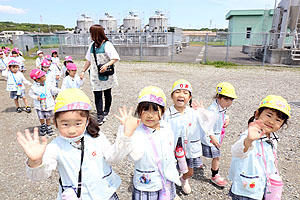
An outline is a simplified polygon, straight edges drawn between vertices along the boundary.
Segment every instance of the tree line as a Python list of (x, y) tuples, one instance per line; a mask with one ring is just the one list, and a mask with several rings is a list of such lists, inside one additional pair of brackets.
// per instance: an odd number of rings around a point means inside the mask
[(34, 32), (38, 32), (49, 33), (57, 31), (59, 31), (70, 30), (61, 25), (54, 25), (42, 24), (24, 23), (5, 22), (0, 22), (0, 32), (5, 31), (15, 31)]

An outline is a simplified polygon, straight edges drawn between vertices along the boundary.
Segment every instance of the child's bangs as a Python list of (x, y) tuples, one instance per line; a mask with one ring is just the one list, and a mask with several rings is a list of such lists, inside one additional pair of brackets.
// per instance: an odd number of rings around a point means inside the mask
[(289, 118), (288, 115), (287, 115), (284, 113), (276, 109), (273, 109), (269, 108), (274, 111), (275, 111), (278, 117), (283, 120), (287, 120)]
[(82, 117), (87, 117), (88, 119), (89, 115), (89, 111), (85, 110), (69, 110), (67, 111), (57, 112), (54, 114), (54, 118), (56, 121), (56, 118), (59, 118), (60, 114), (67, 112), (73, 112), (80, 113), (78, 114)]
[(140, 103), (139, 103), (137, 108), (135, 112), (135, 116), (136, 115), (140, 117), (143, 111), (147, 111), (151, 109), (151, 108), (155, 111), (157, 111), (155, 112), (159, 111), (159, 106), (162, 112), (162, 115), (164, 111), (164, 107), (152, 102), (142, 102)]

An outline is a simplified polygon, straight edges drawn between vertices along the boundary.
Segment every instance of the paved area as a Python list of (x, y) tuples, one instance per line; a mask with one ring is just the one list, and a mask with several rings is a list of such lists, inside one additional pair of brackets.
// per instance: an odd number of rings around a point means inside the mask
[[(205, 46), (189, 46), (183, 49), (180, 53), (174, 55), (172, 60), (172, 56), (141, 56), (143, 57), (137, 56), (121, 56), (122, 61), (142, 61), (165, 62), (171, 62), (173, 59), (173, 62), (186, 63), (200, 63), (205, 61), (205, 55), (207, 61), (226, 61), (226, 57), (227, 47), (225, 46), (208, 46), (205, 50)], [(254, 59), (245, 54), (241, 52), (242, 47), (228, 47), (228, 62), (230, 62), (242, 65), (261, 65), (262, 61)]]

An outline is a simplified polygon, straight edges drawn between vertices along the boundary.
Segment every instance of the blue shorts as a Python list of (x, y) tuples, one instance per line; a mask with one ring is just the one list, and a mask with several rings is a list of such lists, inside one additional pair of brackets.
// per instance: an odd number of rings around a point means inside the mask
[(187, 164), (189, 168), (199, 168), (203, 165), (202, 161), (200, 157), (196, 157), (198, 158), (186, 158)]
[(17, 91), (11, 91), (10, 93), (10, 97), (11, 99), (15, 99), (24, 98), (25, 96), (25, 90), (21, 90), (21, 95), (17, 95)]
[[(159, 198), (159, 191), (141, 191), (133, 187), (132, 200), (158, 200)], [(170, 190), (171, 200), (173, 200), (176, 196), (176, 188), (174, 183), (171, 183), (171, 192)]]
[(117, 193), (115, 192), (110, 198), (109, 200), (119, 200)]
[(53, 115), (53, 111), (52, 110), (48, 111), (42, 111), (37, 109), (36, 111), (37, 111), (38, 118), (41, 119), (51, 119), (51, 118)]
[(214, 146), (209, 146), (202, 144), (202, 152), (204, 157), (211, 158), (221, 157), (221, 153), (219, 149)]

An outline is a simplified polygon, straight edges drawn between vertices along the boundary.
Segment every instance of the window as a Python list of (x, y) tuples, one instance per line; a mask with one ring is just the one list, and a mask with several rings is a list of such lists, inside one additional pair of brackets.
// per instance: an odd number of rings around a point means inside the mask
[(246, 39), (250, 39), (252, 28), (253, 27), (247, 27), (246, 30)]

